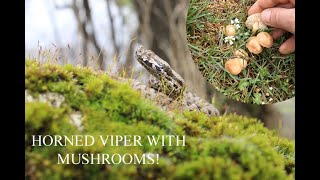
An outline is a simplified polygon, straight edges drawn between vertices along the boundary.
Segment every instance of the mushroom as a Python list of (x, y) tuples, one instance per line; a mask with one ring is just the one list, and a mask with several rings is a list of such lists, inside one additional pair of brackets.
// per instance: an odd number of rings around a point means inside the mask
[(227, 25), (225, 29), (225, 35), (228, 36), (234, 36), (236, 33), (236, 29), (234, 25)]
[(249, 38), (247, 44), (246, 42), (246, 46), (250, 52), (254, 54), (258, 54), (262, 52), (263, 48), (262, 47), (259, 43), (256, 36), (253, 36)]
[(261, 13), (256, 13), (251, 15), (247, 18), (247, 19), (245, 23), (245, 24), (248, 29), (252, 29), (252, 32), (255, 33), (258, 29), (265, 30), (268, 28), (267, 25), (266, 25), (262, 22), (260, 17)]
[(261, 46), (268, 48), (272, 47), (273, 43), (273, 39), (271, 35), (269, 33), (265, 32), (260, 32), (259, 34), (258, 32), (257, 39), (257, 40)]
[(228, 60), (227, 61), (225, 64), (225, 69), (233, 75), (238, 75), (247, 65), (247, 61), (241, 58), (235, 57), (237, 58), (232, 58)]
[(248, 54), (245, 50), (241, 49), (237, 49), (233, 52), (234, 56), (246, 59), (250, 56)]

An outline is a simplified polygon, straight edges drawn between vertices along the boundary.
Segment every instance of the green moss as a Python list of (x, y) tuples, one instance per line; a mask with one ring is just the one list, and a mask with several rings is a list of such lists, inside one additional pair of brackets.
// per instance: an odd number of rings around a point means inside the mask
[[(53, 107), (45, 103), (37, 102), (26, 102), (25, 118), (25, 126), (26, 168), (25, 173), (26, 179), (112, 179), (192, 179), (196, 178), (211, 179), (293, 179), (295, 165), (294, 142), (278, 137), (275, 133), (267, 129), (257, 120), (241, 116), (233, 115), (214, 117), (209, 117), (202, 113), (196, 112), (177, 112), (171, 117), (152, 102), (142, 97), (127, 84), (116, 81), (106, 74), (95, 72), (88, 68), (76, 67), (69, 65), (61, 66), (50, 64), (40, 64), (35, 61), (26, 61), (25, 88), (36, 98), (40, 93), (53, 92), (65, 96), (65, 102), (59, 107)], [(56, 147), (32, 147), (32, 135), (56, 135), (84, 135), (88, 134), (97, 137), (101, 135), (138, 135), (142, 136), (151, 135), (186, 135), (186, 146), (148, 146), (146, 139), (140, 141), (144, 146), (128, 147), (105, 147), (101, 144), (85, 147), (74, 146)], [(116, 153), (123, 154), (127, 153), (141, 155), (145, 153), (159, 153), (159, 164), (104, 165), (100, 164), (88, 165), (57, 165), (57, 153), (64, 155), (68, 153), (100, 153), (111, 154)], [(78, 130), (75, 126), (70, 123), (70, 112), (79, 111), (83, 117), (83, 131)]]
[(242, 171), (240, 166), (232, 162), (232, 160), (228, 159), (224, 159), (220, 157), (208, 157), (204, 158), (200, 158), (197, 160), (190, 162), (185, 163), (178, 165), (178, 166), (173, 179), (194, 179), (191, 177), (199, 177), (199, 178), (208, 180), (211, 179), (234, 179), (232, 180), (242, 179), (243, 175), (243, 171)]

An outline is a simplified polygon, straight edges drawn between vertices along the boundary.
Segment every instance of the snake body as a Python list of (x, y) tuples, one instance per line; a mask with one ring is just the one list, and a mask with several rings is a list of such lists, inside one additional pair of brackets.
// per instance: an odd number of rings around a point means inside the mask
[(182, 110), (190, 110), (188, 111), (196, 110), (201, 111), (209, 115), (219, 115), (219, 111), (211, 104), (197, 96), (197, 95), (190, 92), (186, 92), (186, 85), (184, 80), (178, 73), (174, 71), (168, 63), (162, 59), (152, 51), (143, 48), (143, 45), (137, 48), (135, 55), (137, 60), (151, 75), (149, 82), (149, 86), (154, 89), (167, 95), (169, 99), (162, 101), (167, 101), (170, 103), (173, 101), (180, 101), (181, 103)]

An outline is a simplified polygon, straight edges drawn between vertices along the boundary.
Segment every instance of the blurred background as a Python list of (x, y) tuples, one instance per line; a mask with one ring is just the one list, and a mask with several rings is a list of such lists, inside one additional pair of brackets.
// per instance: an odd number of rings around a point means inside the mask
[[(69, 63), (77, 65), (90, 66), (96, 69), (122, 72), (124, 71), (136, 78), (146, 80), (149, 75), (137, 62), (134, 57), (134, 49), (141, 43), (145, 48), (153, 50), (158, 55), (169, 63), (185, 80), (189, 90), (197, 94), (211, 102), (219, 109), (221, 114), (233, 113), (261, 119), (267, 127), (276, 131), (282, 136), (293, 140), (295, 136), (295, 98), (283, 102), (264, 106), (241, 103), (228, 98), (221, 94), (203, 78), (200, 72), (194, 64), (188, 46), (186, 31), (186, 20), (189, 1), (184, 0), (64, 0), (25, 0), (25, 58), (30, 59), (47, 60), (61, 64)], [(115, 64), (116, 68), (109, 68)]]

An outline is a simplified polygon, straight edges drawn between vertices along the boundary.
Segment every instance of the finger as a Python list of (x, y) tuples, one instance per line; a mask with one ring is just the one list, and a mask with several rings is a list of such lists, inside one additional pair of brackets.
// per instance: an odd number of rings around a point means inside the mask
[(282, 29), (276, 29), (272, 31), (271, 34), (273, 38), (274, 39), (278, 39), (279, 38), (286, 33), (286, 31)]
[(293, 35), (280, 46), (279, 51), (282, 54), (289, 54), (294, 52), (295, 50), (295, 36)]
[(295, 0), (257, 0), (250, 8), (248, 11), (248, 15), (254, 14), (255, 13), (259, 13), (263, 11), (265, 9), (275, 7), (280, 4), (286, 4), (290, 3), (294, 5), (292, 6), (295, 6)]
[(285, 30), (294, 34), (295, 32), (295, 8), (291, 9), (277, 8), (268, 8), (270, 9), (266, 9), (261, 12), (261, 20), (267, 25), (272, 27), (279, 28)]
[(275, 7), (287, 8), (288, 9), (293, 8), (296, 6), (294, 4), (290, 3), (286, 3), (284, 4), (279, 4)]

